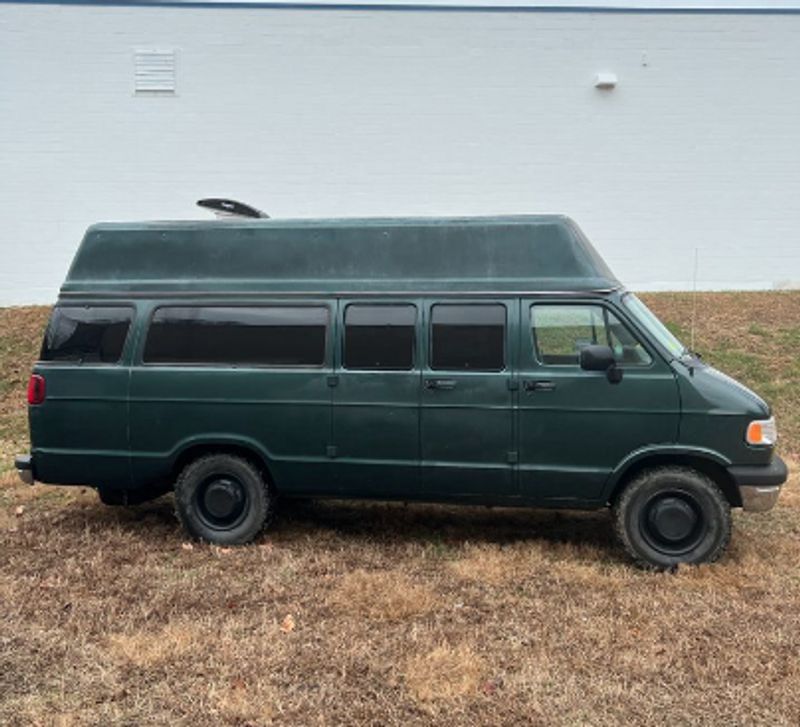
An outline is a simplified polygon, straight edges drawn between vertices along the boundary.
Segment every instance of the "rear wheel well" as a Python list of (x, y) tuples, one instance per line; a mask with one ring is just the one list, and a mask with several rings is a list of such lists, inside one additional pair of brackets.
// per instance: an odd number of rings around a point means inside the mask
[(662, 454), (644, 458), (633, 463), (624, 472), (615, 486), (609, 499), (609, 503), (613, 506), (629, 482), (645, 470), (663, 466), (682, 466), (691, 468), (708, 476), (720, 489), (731, 506), (742, 507), (741, 497), (738, 488), (725, 468), (716, 462), (701, 456), (677, 454)]
[(179, 454), (172, 467), (171, 478), (173, 484), (187, 465), (200, 457), (212, 454), (226, 454), (239, 457), (249, 462), (257, 468), (262, 475), (270, 490), (275, 492), (275, 485), (266, 461), (260, 453), (247, 446), (227, 443), (223, 444), (204, 443), (190, 446)]

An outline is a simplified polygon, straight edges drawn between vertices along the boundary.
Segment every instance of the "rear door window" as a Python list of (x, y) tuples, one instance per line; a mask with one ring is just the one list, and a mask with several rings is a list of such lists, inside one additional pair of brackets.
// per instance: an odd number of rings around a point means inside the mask
[(120, 360), (133, 317), (133, 308), (118, 306), (57, 306), (53, 312), (46, 332), (41, 351), (40, 360), (47, 361), (114, 364)]
[(328, 308), (323, 306), (266, 306), (260, 307), (206, 306), (159, 307), (152, 319), (144, 348), (143, 361), (149, 364), (227, 365), (234, 366), (298, 366), (321, 367), (325, 360)]

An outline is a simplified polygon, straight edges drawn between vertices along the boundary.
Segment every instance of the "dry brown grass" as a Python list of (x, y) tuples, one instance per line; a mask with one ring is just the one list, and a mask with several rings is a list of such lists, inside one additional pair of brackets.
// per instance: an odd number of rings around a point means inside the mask
[(24, 400), (31, 364), (38, 354), (46, 321), (50, 310), (47, 306), (24, 308), (0, 308), (0, 475), (13, 469), (13, 455), (27, 450), (27, 416)]
[(436, 601), (435, 594), (428, 588), (415, 583), (400, 571), (388, 571), (366, 572), (359, 569), (342, 577), (333, 592), (330, 603), (344, 615), (377, 620), (401, 620), (422, 615), (434, 608)]
[(479, 584), (484, 584), (492, 587), (499, 586), (518, 579), (531, 569), (531, 555), (528, 549), (523, 545), (505, 545), (499, 547), (495, 544), (484, 544), (477, 545), (465, 545), (463, 556), (450, 562), (450, 569), (461, 578)]
[(155, 630), (137, 630), (130, 633), (111, 633), (108, 639), (108, 652), (116, 661), (144, 669), (151, 669), (180, 658), (189, 651), (200, 637), (205, 636), (197, 626), (180, 620), (166, 624), (163, 628)]
[[(467, 645), (451, 646), (443, 644), (426, 653), (414, 655), (408, 659), (404, 674), (404, 681), (411, 695), (417, 700), (424, 703), (435, 703), (439, 701), (453, 701), (476, 695), (486, 670), (485, 662)], [(485, 682), (486, 693), (496, 686), (496, 682)]]
[[(0, 311), (0, 454), (5, 472), (0, 472), (0, 725), (173, 725), (359, 724), (524, 725), (798, 724), (800, 720), (800, 484), (795, 473), (776, 510), (764, 515), (737, 514), (731, 550), (719, 564), (665, 575), (634, 571), (613, 543), (606, 513), (542, 512), (330, 502), (288, 504), (272, 530), (252, 546), (232, 550), (186, 543), (167, 498), (131, 510), (102, 507), (92, 491), (21, 485), (9, 471), (9, 455), (25, 449), (23, 390), (46, 310)], [(696, 346), (754, 386), (770, 385), (792, 468), (798, 469), (797, 347), (792, 345), (800, 319), (799, 294), (702, 295)], [(657, 312), (681, 328), (689, 323), (688, 296), (649, 296)]]

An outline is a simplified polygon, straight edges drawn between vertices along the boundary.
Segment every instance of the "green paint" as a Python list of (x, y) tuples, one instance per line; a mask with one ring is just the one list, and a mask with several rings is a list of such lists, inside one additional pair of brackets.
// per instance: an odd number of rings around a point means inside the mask
[[(47, 380), (47, 401), (29, 409), (35, 473), (38, 481), (127, 488), (174, 480), (178, 465), (193, 454), (217, 448), (238, 448), (263, 462), (280, 493), (294, 495), (595, 507), (605, 504), (628, 468), (649, 461), (683, 461), (690, 456), (721, 465), (767, 465), (772, 449), (746, 447), (743, 438), (748, 421), (770, 415), (763, 400), (684, 353), (681, 344), (631, 300), (575, 224), (563, 216), (456, 219), (280, 221), (98, 225), (87, 231), (62, 290), (61, 305), (129, 304), (136, 312), (119, 364), (38, 363), (35, 370)], [(150, 317), (159, 305), (269, 305), (325, 305), (330, 320), (323, 366), (305, 368), (143, 365), (142, 354)], [(531, 307), (543, 305), (594, 305), (618, 318), (649, 355), (650, 363), (624, 366), (624, 380), (612, 384), (603, 372), (582, 371), (576, 361), (550, 366), (538, 362), (532, 337)], [(431, 369), (431, 307), (442, 302), (493, 303), (505, 310), (504, 370), (497, 371)], [(413, 304), (417, 310), (413, 367), (407, 371), (348, 371), (341, 363), (344, 307), (356, 302)], [(728, 363), (755, 376), (758, 362), (740, 354)], [(433, 379), (446, 379), (447, 387), (429, 388)]]

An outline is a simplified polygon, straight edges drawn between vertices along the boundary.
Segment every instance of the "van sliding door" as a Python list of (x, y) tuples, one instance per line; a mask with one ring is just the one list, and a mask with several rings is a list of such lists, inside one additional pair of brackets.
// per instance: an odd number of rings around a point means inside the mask
[(516, 352), (509, 331), (516, 329), (517, 301), (499, 300), (445, 301), (427, 304), (426, 366), (423, 371), (421, 418), (422, 486), (425, 494), (437, 499), (470, 497), (492, 502), (517, 495), (513, 423), (513, 364)]
[(367, 300), (340, 300), (337, 322), (339, 331), (333, 392), (333, 447), (331, 453), (337, 490), (349, 496), (388, 498), (414, 497), (419, 491), (419, 406), (420, 388), (419, 347), (421, 307), (419, 301)]

